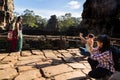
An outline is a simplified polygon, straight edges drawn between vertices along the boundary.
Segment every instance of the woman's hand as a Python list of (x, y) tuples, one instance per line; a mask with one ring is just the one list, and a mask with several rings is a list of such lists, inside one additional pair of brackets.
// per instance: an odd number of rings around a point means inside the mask
[(90, 39), (89, 41), (88, 39), (87, 44), (90, 50), (90, 53), (93, 54), (93, 43)]
[(83, 36), (83, 34), (81, 33), (79, 35), (81, 39)]

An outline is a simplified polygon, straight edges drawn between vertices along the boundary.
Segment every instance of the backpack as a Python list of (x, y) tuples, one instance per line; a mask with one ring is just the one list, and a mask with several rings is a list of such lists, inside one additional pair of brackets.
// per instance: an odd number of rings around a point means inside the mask
[(116, 48), (118, 47), (112, 46), (111, 48), (113, 61), (114, 63), (114, 67), (116, 71), (120, 71), (120, 49)]

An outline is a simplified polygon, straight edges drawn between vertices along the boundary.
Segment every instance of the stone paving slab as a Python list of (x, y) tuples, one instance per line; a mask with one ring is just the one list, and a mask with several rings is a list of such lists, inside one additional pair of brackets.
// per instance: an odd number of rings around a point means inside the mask
[(77, 56), (81, 56), (79, 49), (67, 49), (71, 54)]
[(55, 55), (59, 58), (65, 57), (61, 54), (61, 53), (57, 51), (53, 51)]
[(69, 58), (73, 56), (68, 52), (62, 52), (64, 53), (61, 53), (64, 57)]
[(47, 80), (45, 78), (41, 77), (40, 78), (32, 79), (33, 80)]
[(73, 49), (59, 50), (33, 50), (29, 51), (29, 50), (22, 51), (22, 53), (18, 52), (13, 52), (9, 54), (10, 53), (0, 53), (0, 80), (79, 80), (84, 77), (86, 77), (86, 74), (91, 70), (90, 66), (87, 61), (87, 58), (83, 58), (83, 57), (84, 56), (80, 55), (80, 52), (78, 48), (77, 49)]
[(50, 61), (38, 62), (37, 61), (36, 66), (38, 69), (46, 67), (51, 66), (51, 62), (53, 61), (48, 60)]
[(8, 55), (13, 56), (21, 57), (20, 56), (20, 52), (12, 52)]
[(19, 61), (14, 65), (19, 66), (28, 65), (35, 64), (35, 62), (40, 62), (42, 60), (40, 59), (31, 59), (29, 60), (25, 60)]
[(79, 70), (78, 71), (74, 71), (62, 74), (54, 77), (55, 79), (56, 80), (79, 80), (86, 75), (84, 74)]
[(20, 66), (17, 68), (19, 73), (20, 72), (31, 70), (36, 69), (36, 65), (29, 65), (27, 66)]
[(2, 53), (2, 55), (0, 52), (0, 60), (5, 58), (8, 54), (6, 53), (7, 54)]
[(18, 75), (17, 70), (12, 68), (7, 68), (3, 70), (0, 70), (0, 80), (10, 80), (11, 78), (11, 80), (16, 76)]
[(40, 50), (32, 50), (32, 54), (37, 55), (43, 55), (43, 52)]
[(73, 71), (73, 69), (65, 64), (61, 64), (59, 65), (53, 66), (42, 68), (43, 74), (44, 72), (45, 77), (50, 77), (60, 74), (67, 72)]
[(69, 63), (76, 62), (74, 58), (72, 57), (69, 58), (68, 56), (67, 58), (65, 57), (61, 58), (67, 63)]
[(65, 50), (58, 50), (58, 52), (63, 53), (67, 53), (69, 51)]
[(68, 65), (75, 69), (83, 69), (87, 68), (84, 64), (75, 62), (73, 63), (67, 63)]
[(53, 58), (51, 59), (56, 58), (57, 58), (57, 57), (52, 50), (43, 50), (44, 54), (45, 54), (46, 58)]
[(46, 57), (42, 55), (37, 56), (39, 55), (33, 55), (31, 56), (23, 57), (19, 57), (19, 59), (17, 60), (24, 61), (22, 60), (26, 60), (39, 59), (44, 59)]
[(20, 55), (25, 56), (29, 56), (33, 54), (29, 51), (22, 51), (22, 54)]
[(10, 63), (1, 63), (0, 65), (0, 69), (2, 69), (2, 70), (7, 68), (11, 68), (14, 67), (14, 64)]
[(82, 69), (83, 73), (88, 74), (91, 69), (83, 69), (83, 71)]
[(19, 58), (16, 56), (7, 56), (1, 61), (6, 62), (13, 62)]
[(89, 69), (91, 69), (90, 64), (86, 62), (82, 63)]
[(39, 70), (37, 69), (35, 70), (31, 70), (23, 72), (22, 72), (14, 79), (17, 80), (30, 80), (35, 79), (42, 76)]

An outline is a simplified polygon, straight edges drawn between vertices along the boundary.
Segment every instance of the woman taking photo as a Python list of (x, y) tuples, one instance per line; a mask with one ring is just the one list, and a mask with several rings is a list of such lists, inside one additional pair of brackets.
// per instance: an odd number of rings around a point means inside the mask
[[(97, 47), (96, 48), (92, 48), (91, 45), (89, 45), (90, 51), (91, 49), (90, 53), (91, 55), (88, 59), (88, 61), (92, 69), (88, 74), (88, 76), (89, 76), (96, 79), (107, 78), (106, 76), (108, 76), (112, 74), (115, 70), (113, 66), (112, 54), (110, 50), (110, 39), (108, 35), (99, 35), (96, 40), (97, 41), (96, 44), (97, 42)], [(106, 79), (104, 80), (109, 80), (107, 79)]]

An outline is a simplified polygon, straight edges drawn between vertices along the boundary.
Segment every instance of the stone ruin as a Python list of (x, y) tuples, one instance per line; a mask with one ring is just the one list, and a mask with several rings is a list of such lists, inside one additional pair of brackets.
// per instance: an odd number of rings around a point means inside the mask
[(113, 36), (120, 36), (119, 25), (120, 27), (120, 0), (86, 0), (86, 1), (83, 6), (82, 18), (81, 27), (83, 27), (87, 29), (91, 32), (98, 34), (105, 33), (109, 34)]
[(3, 29), (4, 29), (4, 28), (13, 18), (14, 2), (14, 0), (0, 0), (0, 28)]

